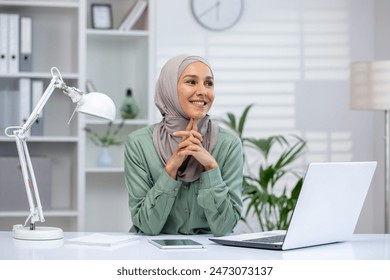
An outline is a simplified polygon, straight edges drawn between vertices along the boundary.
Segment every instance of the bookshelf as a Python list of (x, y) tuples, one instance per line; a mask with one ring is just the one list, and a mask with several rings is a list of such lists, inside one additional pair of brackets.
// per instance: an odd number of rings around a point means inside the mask
[[(133, 96), (140, 108), (140, 114), (136, 119), (126, 120), (118, 136), (124, 142), (129, 132), (151, 123), (152, 117), (151, 110), (153, 86), (153, 44), (151, 24), (154, 1), (149, 0), (147, 7), (131, 31), (116, 30), (138, 0), (97, 1), (111, 5), (113, 18), (113, 30), (96, 30), (91, 28), (91, 5), (98, 2), (94, 0), (83, 1), (72, 0), (42, 1), (0, 1), (1, 13), (12, 13), (32, 17), (33, 26), (32, 67), (31, 72), (7, 73), (0, 73), (0, 94), (14, 94), (18, 92), (18, 81), (22, 78), (38, 79), (43, 81), (46, 88), (50, 80), (50, 67), (57, 66), (67, 84), (85, 90), (87, 80), (93, 81), (96, 89), (110, 96), (117, 106), (117, 117), (113, 125), (121, 123), (119, 108), (129, 87), (133, 89)], [(108, 123), (79, 115), (67, 126), (67, 122), (74, 109), (74, 105), (61, 92), (54, 92), (44, 110), (44, 135), (29, 137), (28, 144), (31, 156), (45, 156), (51, 159), (52, 167), (51, 206), (47, 207), (43, 206), (46, 220), (45, 225), (62, 227), (65, 231), (126, 231), (131, 224), (127, 204), (127, 197), (123, 176), (123, 144), (109, 148), (114, 159), (112, 167), (96, 167), (96, 160), (100, 149), (92, 143), (83, 128), (87, 127), (97, 131), (103, 131)], [(26, 208), (15, 211), (0, 210), (0, 230), (10, 230), (14, 224), (23, 223), (28, 214), (28, 206), (26, 202)], [(5, 136), (1, 126), (0, 137), (0, 156), (17, 156), (16, 146), (13, 140)], [(26, 199), (24, 188), (20, 189), (12, 199)], [(17, 111), (19, 105), (11, 102), (12, 111)], [(0, 117), (4, 118), (4, 112)]]

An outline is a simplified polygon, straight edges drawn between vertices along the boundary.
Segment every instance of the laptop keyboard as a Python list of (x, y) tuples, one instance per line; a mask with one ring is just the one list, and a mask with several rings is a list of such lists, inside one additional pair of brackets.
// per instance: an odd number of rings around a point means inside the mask
[(279, 243), (284, 241), (285, 235), (277, 235), (273, 236), (263, 237), (253, 239), (245, 240), (246, 241), (254, 242), (267, 243)]

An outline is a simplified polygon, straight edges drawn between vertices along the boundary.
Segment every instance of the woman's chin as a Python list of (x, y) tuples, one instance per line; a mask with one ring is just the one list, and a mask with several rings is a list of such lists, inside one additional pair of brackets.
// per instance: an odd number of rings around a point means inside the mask
[(199, 120), (204, 118), (206, 115), (206, 113), (197, 112), (195, 113), (188, 114), (189, 118), (195, 119)]

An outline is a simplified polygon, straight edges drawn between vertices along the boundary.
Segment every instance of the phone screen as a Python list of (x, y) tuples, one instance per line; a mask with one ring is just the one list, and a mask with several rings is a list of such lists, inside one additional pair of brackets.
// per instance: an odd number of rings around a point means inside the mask
[(206, 246), (191, 239), (149, 239), (149, 242), (154, 245), (160, 248), (165, 249), (170, 249), (168, 248), (174, 249), (178, 249), (193, 248), (191, 249), (200, 248), (205, 248)]

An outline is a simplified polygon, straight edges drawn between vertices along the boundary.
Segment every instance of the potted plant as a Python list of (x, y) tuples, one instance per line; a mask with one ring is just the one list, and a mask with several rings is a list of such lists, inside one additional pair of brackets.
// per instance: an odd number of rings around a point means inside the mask
[(100, 154), (97, 160), (97, 165), (100, 167), (108, 167), (112, 166), (112, 159), (108, 149), (108, 147), (115, 145), (119, 145), (123, 142), (116, 139), (117, 136), (124, 124), (124, 120), (115, 128), (114, 128), (113, 122), (109, 122), (104, 133), (100, 134), (90, 128), (86, 127), (83, 129), (88, 133), (90, 141), (101, 148)]
[[(302, 185), (303, 180), (302, 175), (293, 168), (293, 164), (303, 153), (306, 146), (306, 142), (297, 136), (293, 135), (288, 136), (278, 135), (258, 139), (244, 137), (244, 129), (247, 116), (253, 104), (246, 107), (238, 119), (233, 113), (227, 113), (227, 120), (221, 121), (237, 133), (241, 140), (244, 148), (244, 163), (248, 157), (245, 153), (249, 152), (262, 158), (259, 165), (258, 172), (254, 174), (247, 167), (247, 162), (244, 167), (243, 188), (243, 200), (247, 202), (247, 207), (241, 220), (245, 221), (250, 214), (255, 215), (262, 231), (281, 229), (287, 229), (294, 208)], [(292, 175), (296, 180), (294, 184), (290, 189), (288, 185), (281, 185), (286, 177)], [(282, 150), (275, 158), (274, 149)]]

